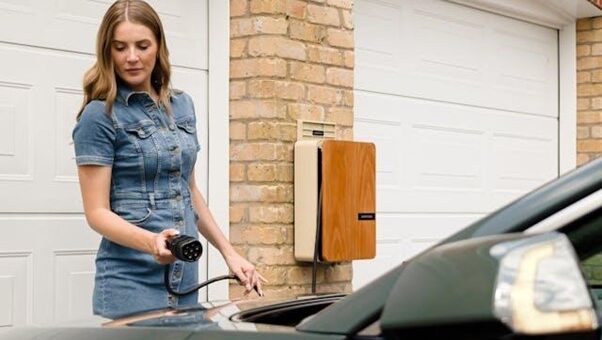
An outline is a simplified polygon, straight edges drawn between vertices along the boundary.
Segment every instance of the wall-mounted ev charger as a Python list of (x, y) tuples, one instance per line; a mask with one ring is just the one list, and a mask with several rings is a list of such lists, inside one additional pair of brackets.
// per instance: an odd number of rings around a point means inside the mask
[(314, 262), (314, 275), (312, 289), (315, 293), (315, 268), (317, 262), (337, 262), (374, 258), (376, 254), (376, 200), (375, 145), (371, 143), (325, 139), (309, 139), (297, 141), (294, 150), (294, 255), (296, 260)]

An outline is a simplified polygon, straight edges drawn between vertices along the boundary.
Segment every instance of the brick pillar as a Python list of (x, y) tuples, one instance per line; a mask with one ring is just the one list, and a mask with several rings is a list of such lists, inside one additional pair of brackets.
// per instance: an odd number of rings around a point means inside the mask
[[(351, 12), (353, 0), (230, 0), (231, 27), (230, 78), (230, 239), (240, 253), (246, 256), (270, 282), (265, 289), (267, 295), (275, 297), (309, 293), (311, 289), (311, 265), (295, 262), (293, 254), (293, 147), (296, 140), (296, 119), (336, 122), (336, 136), (341, 139), (352, 139), (354, 42)], [(322, 266), (318, 274), (318, 291), (351, 291), (351, 263)], [(242, 289), (237, 285), (231, 285), (230, 292), (232, 297), (241, 295)]]
[(577, 130), (577, 164), (581, 165), (602, 155), (602, 17), (579, 19), (577, 25), (577, 67), (578, 97)]

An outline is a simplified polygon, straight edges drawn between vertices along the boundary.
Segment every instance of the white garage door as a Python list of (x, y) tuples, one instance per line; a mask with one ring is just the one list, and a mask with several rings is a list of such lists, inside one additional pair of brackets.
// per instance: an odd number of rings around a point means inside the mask
[[(0, 252), (0, 326), (50, 323), (83, 318), (90, 315), (95, 253), (100, 239), (85, 223), (77, 179), (71, 136), (76, 114), (82, 100), (81, 86), (83, 73), (92, 65), (96, 31), (102, 16), (112, 1), (108, 0), (83, 1), (79, 0), (40, 1), (2, 0), (0, 4), (0, 118)], [(165, 25), (173, 66), (173, 85), (191, 94), (197, 107), (201, 144), (207, 145), (206, 117), (207, 97), (207, 1), (149, 1), (159, 12)], [(206, 193), (207, 147), (199, 156), (199, 182)]]
[(355, 261), (354, 266), (354, 289), (359, 287), (376, 276), (469, 223), (558, 175), (558, 34), (555, 30), (443, 1), (429, 0), (359, 0), (355, 2), (356, 44), (355, 139), (374, 141), (377, 148), (377, 259), (369, 261)]

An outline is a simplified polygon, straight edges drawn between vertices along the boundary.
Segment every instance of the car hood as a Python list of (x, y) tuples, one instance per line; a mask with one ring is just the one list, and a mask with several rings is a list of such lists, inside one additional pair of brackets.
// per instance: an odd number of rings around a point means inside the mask
[(195, 330), (204, 329), (273, 332), (295, 332), (295, 327), (249, 322), (244, 321), (244, 315), (257, 311), (258, 313), (265, 312), (284, 306), (304, 304), (308, 304), (323, 300), (337, 300), (345, 296), (341, 294), (325, 294), (327, 295), (299, 297), (292, 299), (278, 299), (262, 298), (248, 299), (226, 300), (207, 302), (192, 306), (162, 309), (153, 311), (102, 323), (102, 327), (111, 328), (136, 327), (176, 327), (180, 329), (190, 329)]

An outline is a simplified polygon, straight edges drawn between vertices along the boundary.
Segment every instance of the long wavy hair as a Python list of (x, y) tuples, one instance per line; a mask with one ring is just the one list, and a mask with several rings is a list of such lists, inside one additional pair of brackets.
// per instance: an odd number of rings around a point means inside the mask
[(152, 7), (143, 0), (116, 0), (109, 8), (105, 14), (98, 30), (96, 44), (96, 55), (97, 59), (94, 65), (85, 73), (83, 81), (84, 98), (82, 106), (77, 115), (78, 120), (87, 104), (93, 100), (105, 100), (107, 113), (110, 114), (117, 96), (117, 77), (115, 73), (113, 60), (111, 52), (113, 38), (116, 27), (121, 23), (125, 21), (146, 26), (154, 34), (158, 44), (157, 61), (151, 75), (151, 85), (159, 95), (159, 100), (170, 114), (171, 110), (170, 99), (170, 83), (171, 71), (168, 51), (165, 39), (165, 35), (162, 24), (158, 15)]

